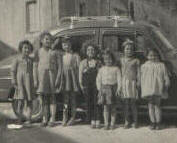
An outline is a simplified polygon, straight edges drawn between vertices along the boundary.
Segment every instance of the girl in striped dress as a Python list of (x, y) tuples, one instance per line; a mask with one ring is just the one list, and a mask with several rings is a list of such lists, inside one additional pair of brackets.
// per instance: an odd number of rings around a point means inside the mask
[(121, 60), (122, 81), (122, 95), (125, 107), (125, 123), (124, 128), (126, 129), (130, 127), (130, 121), (129, 114), (131, 113), (133, 118), (133, 122), (132, 126), (135, 128), (137, 128), (137, 110), (136, 101), (138, 97), (138, 92), (140, 76), (140, 61), (136, 58), (134, 56), (134, 52), (133, 41), (132, 41), (128, 39), (123, 43), (124, 51), (124, 56)]

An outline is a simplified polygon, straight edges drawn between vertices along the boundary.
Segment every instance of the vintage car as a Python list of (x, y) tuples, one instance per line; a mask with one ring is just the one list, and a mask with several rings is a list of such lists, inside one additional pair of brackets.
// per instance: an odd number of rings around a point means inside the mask
[[(122, 46), (123, 41), (128, 38), (134, 41), (134, 45), (136, 53), (137, 58), (139, 58), (142, 64), (146, 60), (145, 56), (149, 48), (154, 48), (158, 50), (160, 54), (162, 59), (166, 64), (168, 68), (171, 81), (171, 86), (169, 90), (169, 98), (162, 103), (162, 108), (166, 114), (174, 114), (177, 109), (177, 58), (175, 55), (175, 49), (165, 37), (162, 33), (159, 27), (157, 27), (152, 24), (142, 21), (132, 21), (130, 17), (124, 16), (104, 16), (98, 17), (94, 17), (66, 17), (60, 20), (59, 26), (55, 29), (49, 32), (56, 38), (60, 38), (69, 37), (71, 41), (73, 50), (78, 53), (79, 53), (82, 58), (83, 56), (80, 51), (85, 41), (90, 40), (97, 44), (100, 51), (109, 48), (114, 54), (115, 58), (118, 64), (123, 51)], [(10, 86), (10, 82), (9, 74), (9, 66), (5, 66), (0, 68), (0, 95), (7, 94), (7, 91)], [(42, 104), (40, 97), (36, 97), (34, 101), (33, 117), (32, 115), (33, 120), (39, 119), (41, 115), (42, 108), (41, 104)], [(147, 113), (147, 105), (143, 99), (138, 100), (139, 113)], [(79, 109), (85, 109), (84, 108), (84, 100), (79, 100), (78, 104), (80, 108), (77, 110), (79, 111), (83, 111)], [(13, 101), (14, 112), (18, 115), (16, 112), (16, 101)], [(82, 98), (82, 95), (79, 96)]]

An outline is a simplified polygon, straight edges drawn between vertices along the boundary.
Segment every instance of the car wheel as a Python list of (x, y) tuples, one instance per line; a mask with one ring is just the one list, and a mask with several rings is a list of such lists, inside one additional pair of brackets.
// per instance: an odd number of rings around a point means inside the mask
[[(32, 116), (31, 120), (33, 121), (37, 121), (37, 120), (41, 119), (43, 107), (42, 104), (42, 100), (41, 96), (35, 96), (37, 97), (33, 100), (32, 105), (33, 107), (32, 112)], [(19, 100), (16, 100), (16, 99), (12, 101), (12, 104), (13, 110), (15, 114), (18, 118), (21, 118), (25, 120), (27, 116), (27, 104), (25, 101), (23, 105), (23, 110), (22, 114), (19, 114), (18, 111), (18, 104)]]

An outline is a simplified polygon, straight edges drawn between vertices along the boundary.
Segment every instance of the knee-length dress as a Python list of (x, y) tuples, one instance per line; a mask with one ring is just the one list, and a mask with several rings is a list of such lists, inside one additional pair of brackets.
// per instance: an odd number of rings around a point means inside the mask
[(32, 100), (34, 92), (33, 79), (33, 59), (29, 57), (25, 57), (19, 56), (14, 62), (12, 66), (11, 72), (12, 74), (12, 81), (13, 79), (16, 84), (17, 82), (17, 88), (15, 92), (14, 99), (24, 99), (30, 101)]
[(36, 81), (38, 82), (38, 86), (37, 93), (49, 94), (53, 94), (57, 93), (57, 87), (55, 87), (55, 84), (59, 77), (60, 78), (61, 78), (62, 62), (62, 56), (59, 52), (59, 51), (54, 50), (50, 49), (41, 48), (36, 52), (35, 57), (35, 64), (36, 64), (35, 68), (35, 72), (34, 76)]
[(140, 61), (138, 59), (131, 57), (133, 58), (127, 58), (123, 57), (121, 60), (121, 64), (122, 80), (122, 90), (123, 98), (131, 98), (136, 99), (138, 96), (138, 90), (137, 86), (139, 85), (140, 75)]
[(141, 86), (142, 96), (143, 98), (155, 96), (158, 96), (165, 99), (168, 98), (168, 94), (167, 90), (168, 86), (169, 88), (170, 82), (167, 70), (165, 64), (161, 62), (155, 62), (147, 61), (146, 63), (141, 66)]
[(79, 55), (78, 55), (74, 53), (64, 53), (62, 60), (62, 71), (61, 80), (61, 84), (60, 88), (62, 92), (78, 92), (80, 87), (79, 86), (79, 69), (80, 59)]

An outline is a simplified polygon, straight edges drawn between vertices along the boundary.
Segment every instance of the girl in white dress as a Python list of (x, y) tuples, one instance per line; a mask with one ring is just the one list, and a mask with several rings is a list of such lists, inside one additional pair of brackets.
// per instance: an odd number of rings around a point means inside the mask
[(170, 82), (168, 74), (167, 69), (164, 63), (160, 61), (160, 56), (158, 53), (158, 51), (153, 49), (148, 52), (148, 57), (147, 55), (148, 61), (146, 62), (141, 67), (141, 85), (142, 97), (148, 100), (149, 115), (150, 117), (151, 122), (150, 129), (154, 129), (158, 130), (160, 129), (161, 115), (161, 109), (160, 107), (161, 99), (167, 99), (168, 97), (167, 90), (170, 84)]

